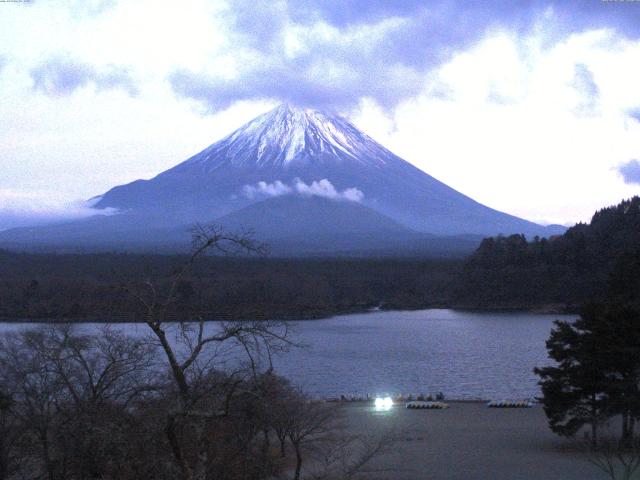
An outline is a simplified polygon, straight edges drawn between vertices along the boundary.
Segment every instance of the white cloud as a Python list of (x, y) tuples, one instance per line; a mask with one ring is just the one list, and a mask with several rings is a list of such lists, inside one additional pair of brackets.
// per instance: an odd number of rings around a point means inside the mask
[(354, 187), (348, 188), (342, 191), (338, 191), (332, 183), (327, 179), (322, 179), (318, 181), (314, 181), (308, 184), (300, 179), (296, 179), (291, 187), (279, 180), (270, 183), (261, 181), (254, 185), (245, 185), (242, 190), (244, 195), (248, 198), (252, 199), (262, 197), (274, 197), (294, 193), (304, 196), (317, 196), (337, 200), (344, 200), (356, 202), (362, 201), (364, 197), (364, 193), (359, 189)]
[[(640, 68), (629, 67), (640, 64), (640, 42), (623, 40), (610, 31), (600, 30), (573, 35), (557, 43), (545, 46), (539, 37), (520, 37), (508, 32), (494, 32), (473, 48), (457, 55), (430, 75), (422, 94), (389, 113), (382, 112), (371, 100), (361, 102), (353, 117), (356, 124), (394, 152), (440, 180), (486, 205), (526, 218), (557, 223), (588, 221), (595, 210), (640, 193), (637, 185), (625, 184), (616, 167), (632, 158), (640, 158), (640, 121), (629, 114), (640, 106), (640, 97), (632, 94), (631, 83), (640, 84)], [(583, 83), (576, 85), (576, 71), (588, 74), (588, 89)], [(598, 108), (585, 109), (584, 105), (594, 105)]]
[(69, 202), (52, 200), (51, 195), (40, 193), (32, 193), (28, 194), (7, 189), (0, 189), (0, 231), (16, 227), (55, 223), (79, 219), (97, 215), (111, 215), (116, 214), (117, 210), (112, 208), (96, 209), (92, 207), (100, 199), (96, 198), (90, 201), (79, 201)]
[(307, 184), (299, 179), (295, 180), (295, 188), (298, 193), (304, 196), (318, 196), (331, 199), (340, 200), (345, 200), (359, 202), (364, 198), (363, 192), (356, 188), (352, 187), (339, 192), (328, 179), (324, 179)]
[(351, 201), (358, 202), (362, 201), (364, 197), (364, 193), (360, 190), (356, 188), (348, 188), (343, 191), (341, 195), (345, 199)]
[(633, 184), (640, 185), (640, 161), (636, 159), (633, 159), (618, 166), (617, 170), (624, 180), (625, 183), (629, 184)]
[(251, 199), (260, 196), (265, 196), (269, 197), (280, 196), (291, 192), (292, 188), (286, 185), (279, 180), (277, 180), (271, 184), (264, 181), (260, 181), (255, 185), (245, 185), (243, 188), (243, 192), (245, 196)]

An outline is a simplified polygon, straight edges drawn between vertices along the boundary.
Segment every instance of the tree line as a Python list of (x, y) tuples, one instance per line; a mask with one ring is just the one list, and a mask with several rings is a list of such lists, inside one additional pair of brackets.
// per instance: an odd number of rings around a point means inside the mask
[(460, 276), (456, 279), (453, 296), (455, 304), (472, 308), (538, 308), (546, 305), (577, 312), (583, 304), (596, 299), (604, 301), (610, 298), (626, 302), (637, 302), (640, 297), (640, 197), (636, 197), (596, 212), (589, 224), (579, 224), (571, 228), (563, 235), (547, 239), (535, 238), (530, 242), (522, 235), (484, 239), (476, 251), (465, 263)]
[[(228, 319), (319, 318), (341, 313), (361, 311), (380, 306), (384, 308), (423, 308), (447, 305), (451, 284), (461, 265), (461, 260), (367, 258), (357, 259), (321, 259), (220, 256), (201, 257), (179, 284), (174, 312), (177, 320), (182, 315), (186, 318), (196, 311), (208, 319)], [(127, 285), (152, 281), (159, 290), (168, 290), (174, 274), (189, 257), (184, 256), (125, 254), (88, 254), (84, 255), (26, 254), (0, 251), (0, 319), (35, 321), (102, 321), (106, 322), (139, 321), (143, 312), (140, 305), (124, 290)]]

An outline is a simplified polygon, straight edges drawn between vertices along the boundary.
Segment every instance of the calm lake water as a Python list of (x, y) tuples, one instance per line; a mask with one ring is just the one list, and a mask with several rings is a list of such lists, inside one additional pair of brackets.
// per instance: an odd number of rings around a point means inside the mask
[[(311, 395), (322, 397), (345, 395), (431, 393), (443, 392), (448, 398), (469, 399), (531, 398), (540, 394), (532, 368), (550, 363), (544, 346), (554, 319), (572, 319), (576, 316), (521, 313), (476, 313), (434, 309), (408, 312), (375, 312), (339, 316), (328, 319), (292, 323), (295, 341), (307, 345), (274, 358), (276, 371), (286, 376)], [(127, 324), (117, 326), (133, 333), (147, 332), (144, 325)], [(0, 332), (22, 328), (30, 324), (0, 324)], [(94, 323), (82, 328), (97, 328)]]

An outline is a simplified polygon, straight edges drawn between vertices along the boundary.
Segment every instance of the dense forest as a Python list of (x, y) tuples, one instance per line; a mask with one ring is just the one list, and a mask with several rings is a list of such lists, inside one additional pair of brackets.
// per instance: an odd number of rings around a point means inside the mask
[(453, 297), (457, 305), (473, 308), (528, 308), (555, 307), (575, 311), (586, 301), (597, 300), (604, 296), (615, 297), (623, 301), (637, 302), (640, 295), (640, 197), (635, 197), (620, 204), (597, 211), (589, 224), (580, 223), (568, 230), (564, 235), (545, 239), (536, 238), (529, 242), (521, 235), (485, 239), (476, 251), (466, 262), (462, 274), (457, 278)]
[[(176, 320), (202, 315), (206, 318), (244, 319), (285, 318), (316, 318), (379, 307), (387, 309), (408, 309), (438, 307), (481, 309), (521, 309), (555, 311), (576, 311), (583, 302), (607, 295), (635, 301), (640, 297), (640, 196), (598, 211), (589, 224), (577, 224), (561, 236), (528, 240), (522, 235), (485, 239), (467, 260), (415, 258), (334, 258), (202, 257), (179, 283), (172, 314)], [(185, 256), (126, 254), (34, 254), (0, 251), (0, 318), (11, 320), (129, 321), (142, 319), (143, 313), (135, 297), (137, 292), (154, 289), (161, 293), (167, 289), (179, 268), (189, 259)]]
[[(174, 314), (176, 319), (189, 318), (197, 314), (210, 318), (241, 319), (286, 318), (316, 318), (338, 313), (361, 311), (381, 306), (385, 308), (417, 308), (448, 305), (450, 288), (461, 266), (462, 261), (418, 259), (302, 259), (201, 257), (188, 276), (179, 282)], [(179, 268), (187, 261), (187, 257), (180, 256), (109, 254), (71, 255), (35, 254), (17, 254), (0, 251), (0, 319), (126, 321), (140, 319), (142, 313), (134, 293), (154, 288), (161, 292), (167, 289)]]

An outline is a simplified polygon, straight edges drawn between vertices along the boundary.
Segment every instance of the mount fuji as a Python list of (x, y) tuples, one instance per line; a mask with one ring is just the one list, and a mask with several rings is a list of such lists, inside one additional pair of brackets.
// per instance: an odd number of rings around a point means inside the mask
[(0, 233), (0, 245), (10, 246), (97, 249), (129, 249), (175, 247), (188, 244), (188, 229), (194, 222), (219, 224), (228, 229), (249, 228), (255, 231), (256, 237), (280, 246), (288, 252), (391, 251), (454, 249), (471, 249), (479, 236), (520, 233), (545, 237), (565, 230), (558, 226), (545, 227), (487, 207), (456, 191), (392, 153), (340, 116), (284, 104), (257, 118), (185, 161), (149, 180), (139, 180), (116, 187), (91, 200), (95, 208), (118, 212), (113, 215), (97, 215), (87, 219), (52, 226), (14, 229)]

